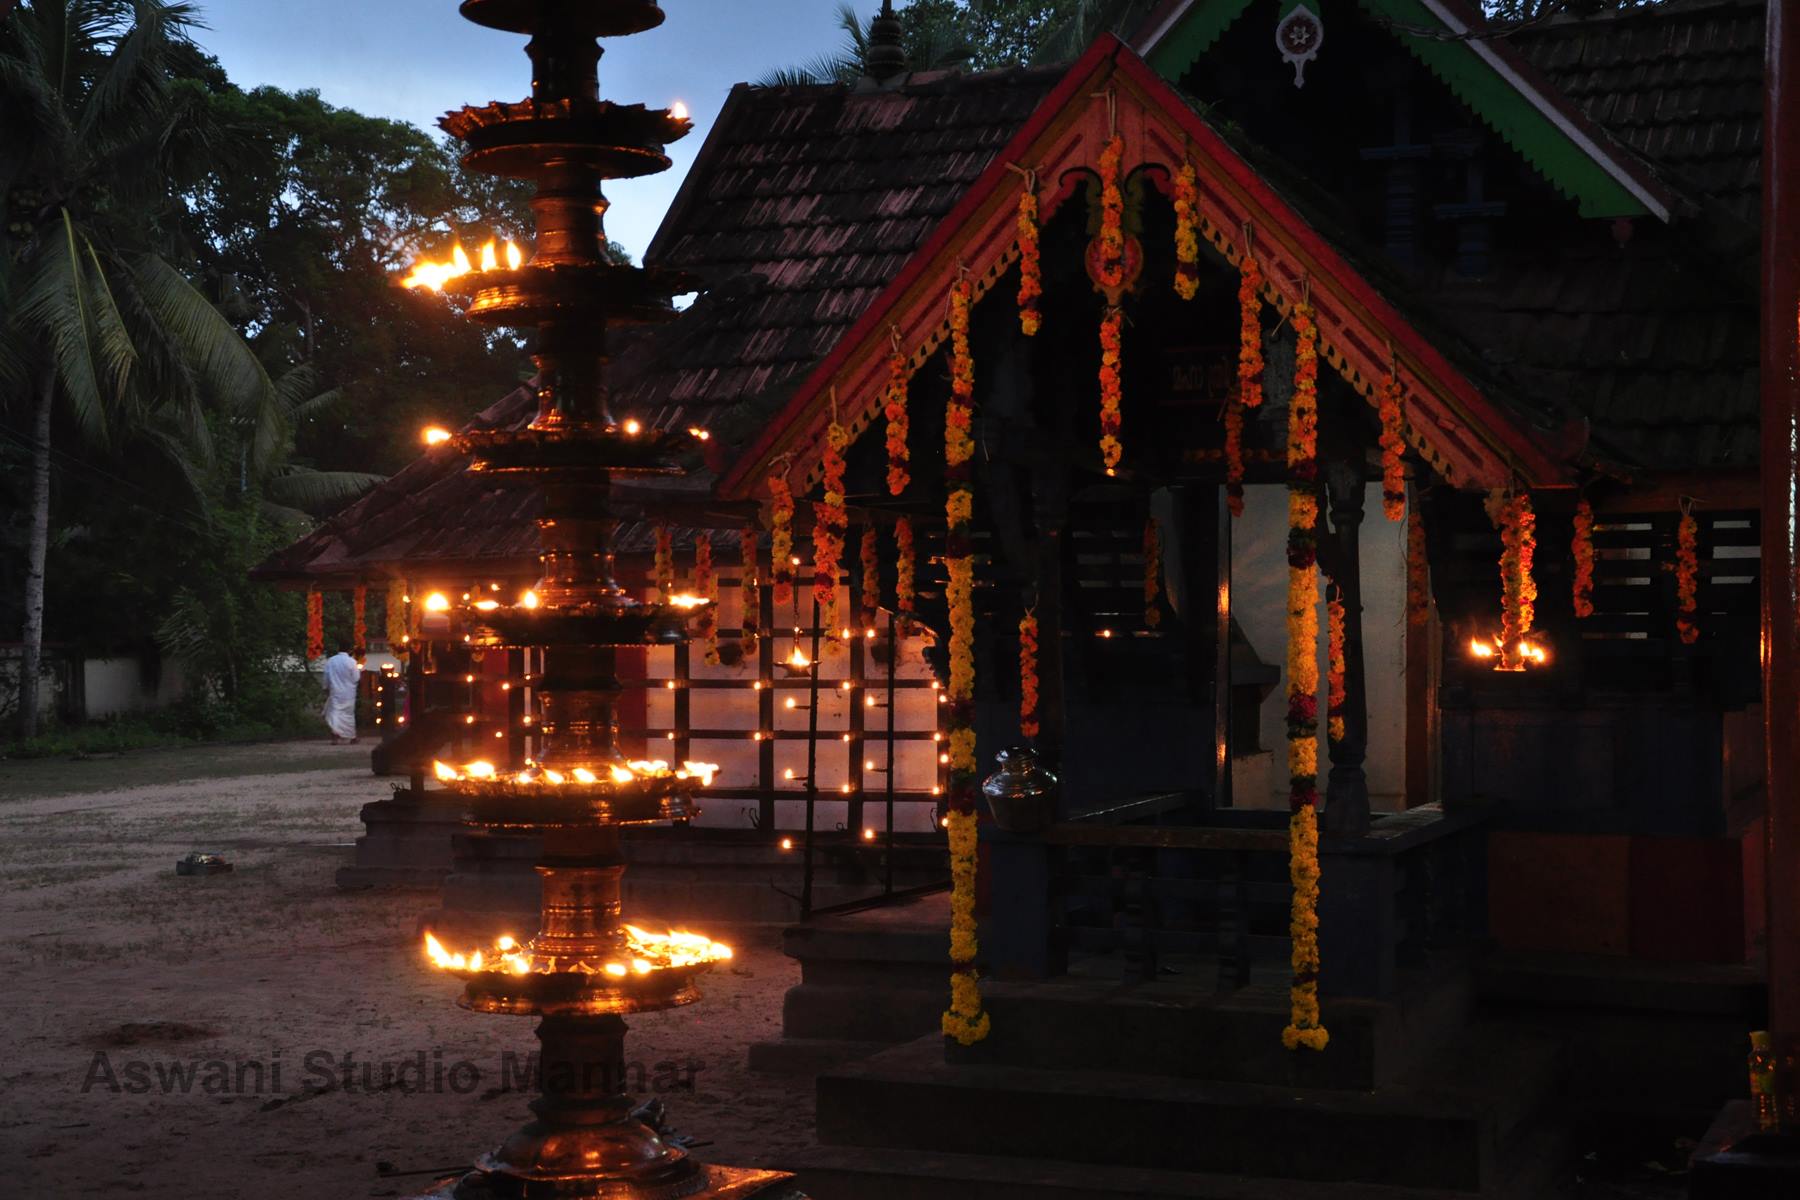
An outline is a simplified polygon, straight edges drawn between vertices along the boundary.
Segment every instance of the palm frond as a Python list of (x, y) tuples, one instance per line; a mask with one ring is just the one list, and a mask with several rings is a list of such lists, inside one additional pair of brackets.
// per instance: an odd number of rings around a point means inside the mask
[(296, 466), (286, 468), (270, 477), (264, 485), (264, 496), (274, 504), (315, 513), (336, 509), (353, 500), (385, 480), (385, 476), (351, 471), (321, 471)]
[(79, 241), (73, 223), (65, 210), (61, 235), (41, 242), (17, 300), (16, 313), (24, 336), (46, 347), (53, 360), (58, 390), (72, 409), (80, 426), (95, 440), (104, 440), (107, 432), (107, 398), (95, 369), (92, 324), (84, 291), (84, 270)]
[(144, 253), (133, 262), (132, 275), (143, 300), (174, 340), (192, 358), (198, 378), (233, 412), (259, 426), (267, 419), (267, 410), (273, 407), (273, 387), (263, 366), (235, 328), (190, 282), (159, 256)]

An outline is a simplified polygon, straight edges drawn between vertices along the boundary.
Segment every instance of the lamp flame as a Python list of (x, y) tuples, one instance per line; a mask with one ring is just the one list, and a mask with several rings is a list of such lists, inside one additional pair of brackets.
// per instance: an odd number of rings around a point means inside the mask
[(508, 269), (517, 270), (523, 263), (523, 253), (517, 245), (509, 240), (502, 250), (495, 239), (489, 239), (478, 253), (479, 269), (472, 263), (469, 256), (460, 243), (453, 246), (450, 257), (446, 260), (421, 259), (415, 262), (406, 276), (400, 281), (403, 288), (413, 289), (422, 287), (438, 293), (451, 281), (476, 271), (487, 272), (498, 270), (503, 252)]
[(443, 612), (448, 611), (450, 604), (448, 597), (442, 592), (433, 592), (425, 598), (425, 609), (430, 612)]
[(496, 270), (498, 266), (498, 255), (496, 243), (492, 238), (484, 245), (480, 253), (480, 270), (484, 272)]
[(523, 256), (519, 247), (509, 239), (505, 246), (505, 253), (508, 269), (517, 270), (522, 266)]
[(451, 432), (441, 427), (435, 426), (428, 426), (423, 430), (421, 435), (424, 443), (429, 446), (437, 446), (450, 440), (452, 436)]

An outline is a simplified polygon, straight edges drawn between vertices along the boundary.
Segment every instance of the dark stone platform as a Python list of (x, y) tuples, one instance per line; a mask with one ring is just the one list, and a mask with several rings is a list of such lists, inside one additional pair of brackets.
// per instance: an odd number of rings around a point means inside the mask
[(1800, 1136), (1758, 1133), (1754, 1108), (1750, 1100), (1734, 1100), (1723, 1107), (1694, 1153), (1690, 1165), (1690, 1200), (1773, 1200), (1778, 1197), (1800, 1197)]
[(366, 832), (356, 840), (353, 863), (338, 870), (336, 880), (338, 888), (355, 889), (378, 887), (422, 887), (439, 885), (452, 868), (452, 837), (463, 830), (463, 804), (448, 792), (434, 789), (416, 793), (408, 786), (396, 786), (390, 798), (366, 803), (359, 812)]

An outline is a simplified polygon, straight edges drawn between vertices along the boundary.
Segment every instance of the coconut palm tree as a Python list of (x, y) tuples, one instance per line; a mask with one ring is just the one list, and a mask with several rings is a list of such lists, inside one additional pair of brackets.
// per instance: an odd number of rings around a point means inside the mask
[[(839, 4), (835, 17), (845, 39), (837, 51), (796, 66), (774, 70), (759, 79), (756, 86), (769, 87), (813, 85), (825, 83), (853, 83), (865, 74), (865, 59), (869, 48), (871, 27), (879, 12), (864, 20), (853, 4), (846, 2)], [(941, 4), (922, 7), (916, 16), (902, 11), (904, 47), (910, 69), (920, 71), (968, 66), (977, 50), (956, 13)]]
[(0, 110), (8, 114), (0, 140), (0, 402), (15, 424), (27, 424), (31, 451), (30, 506), (18, 715), (23, 736), (35, 733), (50, 520), (52, 435), (61, 427), (89, 448), (163, 458), (189, 476), (212, 460), (212, 422), (220, 416), (249, 430), (251, 445), (267, 449), (281, 442), (283, 413), (265, 370), (228, 320), (173, 264), (179, 179), (193, 177), (195, 158), (214, 152), (218, 131), (206, 128), (187, 90), (204, 72), (205, 60), (187, 36), (195, 21), (191, 5), (163, 0), (28, 0), (0, 24)]

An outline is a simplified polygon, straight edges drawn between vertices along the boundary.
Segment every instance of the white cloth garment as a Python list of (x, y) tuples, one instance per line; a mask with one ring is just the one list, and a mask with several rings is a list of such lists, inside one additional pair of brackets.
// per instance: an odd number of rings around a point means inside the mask
[(323, 714), (332, 734), (347, 741), (357, 736), (355, 711), (357, 691), (361, 669), (352, 655), (340, 651), (325, 662), (324, 673), (328, 691)]

